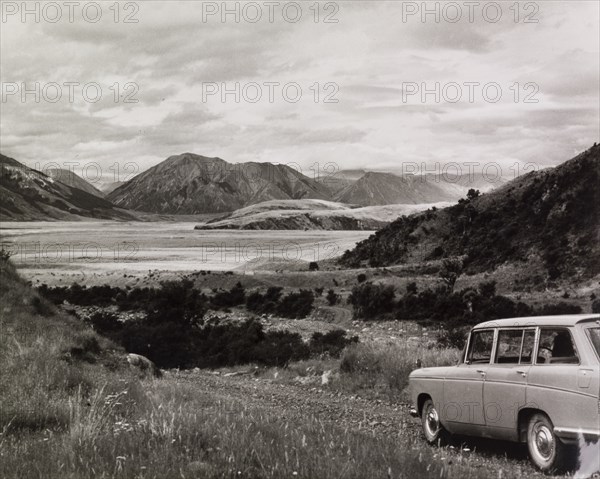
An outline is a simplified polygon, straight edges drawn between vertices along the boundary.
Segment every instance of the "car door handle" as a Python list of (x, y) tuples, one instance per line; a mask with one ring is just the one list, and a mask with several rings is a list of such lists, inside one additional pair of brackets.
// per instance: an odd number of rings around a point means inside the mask
[(486, 374), (484, 370), (480, 369), (478, 369), (475, 371), (479, 373), (483, 376), (485, 376), (485, 374)]
[(527, 376), (526, 372), (521, 370), (517, 370), (516, 372), (517, 374), (521, 374), (522, 377), (526, 377)]

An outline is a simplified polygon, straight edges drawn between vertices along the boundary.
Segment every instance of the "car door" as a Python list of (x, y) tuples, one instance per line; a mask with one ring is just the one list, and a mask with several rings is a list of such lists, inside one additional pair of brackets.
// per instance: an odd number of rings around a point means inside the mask
[(485, 426), (485, 421), (483, 411), (483, 387), (485, 375), (490, 362), (495, 332), (494, 329), (472, 330), (463, 363), (449, 371), (444, 382), (444, 401), (442, 411), (442, 421), (451, 432), (464, 433), (474, 432), (472, 426)]
[(597, 414), (598, 402), (594, 383), (595, 379), (594, 368), (588, 364), (582, 363), (582, 357), (578, 351), (572, 328), (564, 327), (541, 327), (538, 341), (539, 345), (535, 360), (528, 376), (527, 393), (527, 400), (548, 415), (556, 430), (562, 434), (570, 433), (575, 434), (578, 429), (588, 429), (593, 422), (593, 416)]
[(483, 398), (486, 427), (491, 434), (514, 440), (517, 436), (517, 429), (518, 411), (525, 406), (527, 380), (532, 362), (536, 336), (536, 328), (498, 329), (493, 361), (487, 369), (484, 384)]

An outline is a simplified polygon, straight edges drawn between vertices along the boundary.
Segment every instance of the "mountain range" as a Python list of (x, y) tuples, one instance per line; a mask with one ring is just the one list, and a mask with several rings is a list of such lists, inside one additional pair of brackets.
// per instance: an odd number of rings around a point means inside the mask
[(329, 199), (330, 192), (325, 185), (306, 176), (286, 165), (276, 165), (269, 163), (253, 163), (231, 164), (219, 158), (210, 158), (189, 153), (171, 157), (135, 177), (109, 194), (106, 198), (118, 206), (134, 210), (158, 213), (187, 214), (229, 212), (249, 205), (271, 200), (298, 199)]
[(410, 216), (401, 217), (345, 253), (339, 262), (346, 267), (371, 266), (385, 266), (461, 257), (465, 273), (489, 272), (503, 265), (518, 264), (541, 272), (542, 276), (551, 280), (561, 277), (584, 278), (600, 274), (600, 243), (598, 238), (600, 221), (600, 145), (596, 145), (557, 167), (536, 171), (520, 176), (499, 188), (484, 195), (473, 195), (453, 206), (441, 209), (432, 209)]
[(30, 168), (7, 156), (0, 154), (0, 219), (5, 220), (46, 220), (51, 219), (74, 220), (84, 217), (103, 219), (134, 219), (130, 213), (116, 208), (107, 200), (76, 187), (70, 186), (43, 173)]
[(465, 178), (455, 179), (435, 178), (431, 176), (398, 176), (392, 173), (368, 172), (361, 170), (343, 170), (322, 178), (313, 179), (284, 164), (252, 163), (233, 164), (220, 159), (187, 153), (170, 157), (108, 193), (107, 199), (120, 207), (138, 211), (167, 214), (188, 214), (229, 212), (266, 201), (281, 200), (315, 199), (338, 202), (358, 206), (370, 206), (396, 204), (421, 204), (454, 201), (464, 196), (472, 185)]

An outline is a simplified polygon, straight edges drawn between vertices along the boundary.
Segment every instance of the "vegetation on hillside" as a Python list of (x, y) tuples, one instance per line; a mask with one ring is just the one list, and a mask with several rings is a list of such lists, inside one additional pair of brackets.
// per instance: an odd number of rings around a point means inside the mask
[(253, 319), (240, 322), (222, 322), (204, 319), (208, 310), (227, 310), (233, 307), (244, 307), (254, 314), (272, 314), (286, 318), (304, 318), (313, 309), (314, 295), (311, 290), (301, 290), (283, 295), (282, 288), (270, 288), (263, 294), (255, 291), (248, 296), (239, 282), (229, 290), (218, 290), (210, 297), (195, 289), (192, 281), (185, 280), (164, 282), (157, 288), (123, 289), (106, 285), (102, 286), (86, 287), (76, 284), (66, 287), (50, 288), (43, 284), (38, 291), (57, 305), (67, 300), (70, 304), (104, 306), (116, 305), (122, 310), (142, 311), (143, 316), (123, 322), (114, 313), (103, 311), (95, 312), (88, 321), (95, 331), (109, 338), (129, 352), (144, 355), (163, 368), (214, 368), (252, 363), (268, 366), (280, 366), (317, 355), (327, 354), (335, 358), (348, 343), (356, 342), (356, 338), (347, 338), (343, 331), (314, 336), (308, 343), (304, 342), (299, 334), (282, 331), (265, 331), (261, 323)]
[(353, 306), (355, 316), (366, 321), (392, 319), (422, 321), (428, 323), (437, 322), (442, 324), (446, 332), (440, 339), (441, 344), (460, 348), (464, 345), (465, 331), (471, 326), (484, 321), (503, 318), (560, 314), (575, 314), (583, 312), (579, 306), (561, 302), (535, 307), (496, 293), (496, 284), (492, 281), (480, 282), (477, 288), (468, 288), (456, 291), (447, 284), (434, 289), (429, 288), (419, 291), (415, 283), (409, 283), (405, 292), (397, 297), (395, 289), (391, 286), (367, 282), (356, 285), (352, 290), (349, 301)]
[(529, 173), (486, 195), (479, 195), (474, 191), (456, 205), (442, 209), (435, 209), (409, 216), (403, 216), (357, 245), (354, 250), (346, 252), (340, 260), (341, 265), (352, 267), (366, 265), (375, 267), (448, 258), (462, 258), (465, 273), (489, 272), (503, 264), (537, 262), (542, 265), (545, 280), (587, 278), (600, 272), (600, 247), (597, 241), (597, 234), (600, 218), (600, 145), (596, 145), (571, 160), (554, 168)]

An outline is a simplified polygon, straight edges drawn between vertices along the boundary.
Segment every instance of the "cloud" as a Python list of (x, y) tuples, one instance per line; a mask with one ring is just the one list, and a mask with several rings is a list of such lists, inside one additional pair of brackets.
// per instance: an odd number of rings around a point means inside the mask
[[(26, 162), (76, 158), (100, 163), (106, 171), (112, 164), (135, 161), (141, 171), (178, 152), (189, 151), (234, 161), (294, 161), (307, 167), (315, 162), (334, 161), (342, 168), (386, 168), (403, 161), (437, 162), (473, 158), (508, 162), (537, 160), (551, 166), (598, 140), (599, 123), (599, 5), (594, 2), (538, 2), (537, 23), (523, 23), (527, 13), (522, 2), (518, 23), (508, 4), (502, 3), (502, 18), (496, 23), (484, 20), (479, 9), (471, 22), (464, 13), (457, 23), (418, 14), (403, 18), (402, 8), (414, 4), (422, 9), (422, 2), (339, 2), (337, 11), (325, 11), (321, 2), (318, 21), (307, 3), (302, 3), (302, 19), (296, 23), (285, 21), (276, 7), (272, 23), (265, 9), (259, 22), (222, 20), (219, 14), (202, 21), (202, 2), (152, 2), (139, 2), (138, 23), (115, 22), (106, 3), (101, 22), (23, 23), (9, 19), (0, 30), (0, 81), (25, 83), (72, 82), (100, 84), (103, 95), (96, 103), (85, 101), (79, 89), (74, 102), (20, 101), (18, 94), (1, 104), (0, 147), (4, 153)], [(503, 98), (497, 103), (486, 102), (479, 94), (474, 102), (421, 101), (419, 97), (403, 102), (403, 87), (408, 81), (431, 88), (436, 83), (495, 82), (502, 86)], [(244, 99), (221, 101), (219, 94), (205, 102), (201, 90), (208, 81), (229, 89), (255, 82), (264, 87), (267, 81), (280, 83), (273, 102), (264, 97), (256, 103)], [(283, 98), (280, 87), (293, 82), (302, 88), (302, 98), (296, 103)], [(537, 104), (523, 103), (526, 82), (538, 85)], [(324, 103), (329, 91), (326, 86), (334, 87), (336, 103)], [(337, 23), (323, 22), (332, 12)], [(519, 101), (514, 102), (514, 87), (520, 93)], [(128, 92), (136, 102), (125, 102)]]

